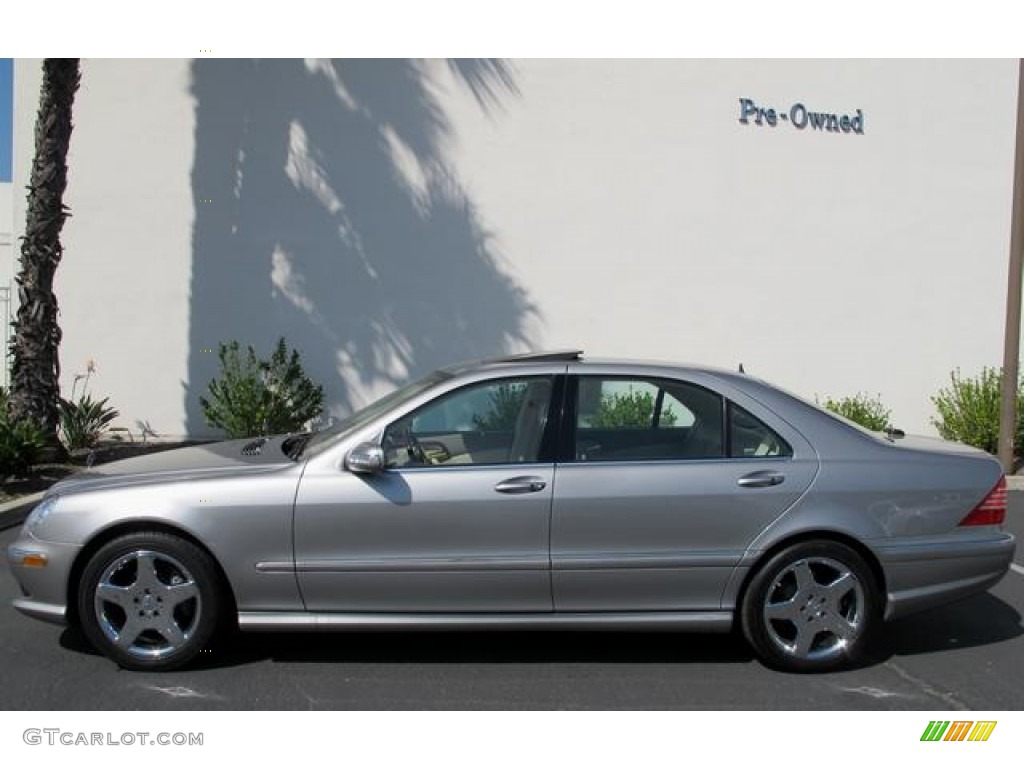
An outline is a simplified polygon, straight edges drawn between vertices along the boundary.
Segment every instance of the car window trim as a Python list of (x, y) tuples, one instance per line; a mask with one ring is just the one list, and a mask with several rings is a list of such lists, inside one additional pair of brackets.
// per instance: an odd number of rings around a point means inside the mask
[(576, 374), (566, 375), (564, 399), (562, 410), (562, 416), (559, 434), (560, 439), (555, 457), (556, 463), (575, 463), (575, 434), (577, 426), (577, 419), (579, 384), (580, 375)]
[(661, 419), (661, 412), (664, 404), (665, 394), (665, 389), (659, 385), (653, 409), (652, 422), (651, 428), (655, 430), (659, 428)]
[(539, 463), (553, 464), (557, 462), (561, 447), (566, 407), (567, 374), (563, 373), (552, 374), (552, 392), (549, 400), (547, 419), (537, 458)]

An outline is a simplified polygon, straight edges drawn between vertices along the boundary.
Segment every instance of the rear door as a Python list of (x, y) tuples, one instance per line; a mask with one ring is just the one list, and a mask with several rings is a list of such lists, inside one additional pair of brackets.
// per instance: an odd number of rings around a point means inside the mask
[(567, 431), (558, 466), (551, 535), (552, 584), (556, 611), (711, 610), (720, 608), (722, 594), (731, 573), (754, 538), (798, 499), (810, 484), (817, 470), (817, 458), (804, 438), (755, 403), (732, 403), (710, 386), (711, 380), (697, 381), (661, 376), (637, 376), (611, 371), (571, 377), (568, 390)]

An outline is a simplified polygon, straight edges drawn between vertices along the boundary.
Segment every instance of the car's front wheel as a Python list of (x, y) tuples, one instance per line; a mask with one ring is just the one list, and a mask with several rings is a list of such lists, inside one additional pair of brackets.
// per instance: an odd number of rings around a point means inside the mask
[(217, 625), (222, 604), (216, 568), (208, 554), (187, 540), (164, 532), (153, 531), (123, 535), (105, 544), (88, 561), (79, 584), (78, 611), (83, 632), (92, 644), (123, 667), (135, 670), (165, 670), (177, 668), (192, 660), (208, 643)]
[(868, 639), (879, 621), (880, 597), (874, 576), (862, 557), (848, 546), (833, 541), (808, 541), (794, 544), (776, 553), (753, 576), (742, 603), (740, 620), (744, 634), (762, 661), (775, 668), (803, 672), (823, 672), (847, 666), (862, 657)]

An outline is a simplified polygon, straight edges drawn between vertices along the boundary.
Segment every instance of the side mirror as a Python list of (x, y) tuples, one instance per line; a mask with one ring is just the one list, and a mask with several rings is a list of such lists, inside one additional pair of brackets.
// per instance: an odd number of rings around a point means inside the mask
[(345, 467), (353, 473), (362, 474), (374, 474), (383, 470), (385, 465), (385, 458), (383, 448), (378, 444), (368, 442), (358, 444), (350, 451), (345, 460)]

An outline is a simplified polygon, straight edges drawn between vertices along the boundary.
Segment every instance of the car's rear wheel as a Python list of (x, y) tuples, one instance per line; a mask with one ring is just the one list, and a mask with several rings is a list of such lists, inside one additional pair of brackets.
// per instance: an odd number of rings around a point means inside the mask
[(881, 600), (874, 576), (862, 557), (850, 547), (832, 541), (809, 541), (794, 544), (773, 555), (753, 576), (741, 605), (741, 624), (744, 634), (762, 661), (775, 668), (804, 672), (824, 672), (850, 665), (862, 657), (868, 640), (879, 621)]
[(207, 645), (217, 625), (222, 604), (216, 567), (208, 554), (187, 540), (164, 532), (153, 531), (129, 534), (108, 542), (95, 553), (85, 567), (78, 589), (78, 610), (83, 632), (92, 644), (123, 667), (136, 670), (170, 670), (188, 663)]

